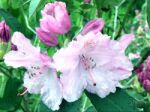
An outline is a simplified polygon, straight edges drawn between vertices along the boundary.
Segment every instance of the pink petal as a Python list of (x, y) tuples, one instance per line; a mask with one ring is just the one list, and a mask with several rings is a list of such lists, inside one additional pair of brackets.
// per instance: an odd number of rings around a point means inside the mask
[(119, 41), (121, 46), (124, 51), (128, 46), (134, 39), (134, 35), (132, 34), (127, 34), (123, 36), (122, 36)]
[(4, 57), (4, 62), (9, 66), (13, 66), (14, 68), (23, 67), (28, 67), (32, 65), (33, 63), (34, 62), (38, 60), (36, 57), (29, 55), (25, 55), (18, 51), (11, 51), (7, 53)]
[(40, 52), (38, 48), (34, 47), (31, 43), (29, 39), (26, 38), (23, 34), (19, 32), (15, 32), (12, 38), (12, 43), (17, 46), (18, 51), (25, 52), (31, 54), (36, 54)]

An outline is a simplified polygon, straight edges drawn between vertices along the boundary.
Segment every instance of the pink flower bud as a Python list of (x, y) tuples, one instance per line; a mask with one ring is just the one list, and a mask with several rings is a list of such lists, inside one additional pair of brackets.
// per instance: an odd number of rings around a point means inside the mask
[(92, 0), (84, 0), (85, 3), (89, 4), (91, 1)]
[(44, 31), (40, 28), (36, 28), (36, 30), (37, 34), (42, 42), (49, 46), (55, 46), (59, 43), (58, 42), (56, 34), (50, 32), (46, 32)]
[(2, 21), (0, 24), (0, 40), (3, 42), (8, 42), (10, 39), (10, 30), (5, 21)]
[(18, 49), (16, 45), (12, 44), (11, 45), (11, 50), (17, 51)]
[(94, 19), (96, 20), (92, 20), (87, 23), (83, 29), (81, 33), (83, 35), (84, 35), (90, 32), (98, 33), (99, 32), (103, 29), (104, 25), (104, 23), (103, 19)]
[(61, 2), (55, 2), (53, 3), (49, 3), (45, 6), (44, 10), (41, 11), (42, 15), (43, 18), (41, 19), (40, 24), (40, 25), (42, 29), (43, 30), (47, 32), (49, 31), (57, 34), (62, 34), (66, 33), (70, 30), (71, 26), (71, 23), (70, 18), (66, 9), (66, 7), (65, 3)]
[(146, 91), (150, 93), (150, 58), (148, 59), (147, 60), (147, 61), (145, 65), (143, 64), (136, 70), (137, 76), (138, 74), (138, 79), (139, 81)]
[(143, 83), (144, 89), (148, 92), (150, 93), (150, 80), (145, 80)]

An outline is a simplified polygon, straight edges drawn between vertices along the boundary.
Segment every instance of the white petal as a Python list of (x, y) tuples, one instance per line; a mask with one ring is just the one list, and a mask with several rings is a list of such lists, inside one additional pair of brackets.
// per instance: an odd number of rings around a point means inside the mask
[(84, 90), (87, 84), (86, 82), (85, 73), (84, 75), (79, 66), (77, 66), (74, 70), (70, 70), (62, 73), (64, 74), (61, 75), (61, 81), (63, 85), (63, 95), (64, 99), (68, 101), (68, 102), (72, 102), (77, 100), (81, 97), (82, 93)]
[(44, 84), (43, 83), (44, 78), (45, 78), (44, 74), (41, 74), (30, 78), (30, 76), (26, 71), (24, 78), (24, 85), (23, 83), (24, 87), (26, 87), (29, 93), (39, 94), (41, 90), (41, 88), (42, 88)]
[[(118, 83), (119, 82), (109, 79), (108, 73), (105, 73), (105, 72), (101, 70), (96, 68), (96, 70), (95, 68), (92, 72), (91, 70), (93, 79), (92, 81), (90, 76), (87, 77), (87, 81), (88, 83), (87, 88), (86, 88), (89, 92), (94, 93), (101, 97), (102, 98), (106, 97), (109, 93), (110, 95), (110, 92), (114, 92), (113, 93), (116, 91), (116, 87)], [(96, 82), (96, 86), (93, 85), (93, 80), (95, 84)]]
[(45, 72), (47, 73), (43, 75), (45, 75), (45, 79), (43, 80), (44, 84), (41, 90), (42, 101), (50, 108), (53, 110), (58, 110), (59, 108), (60, 103), (61, 105), (62, 99), (62, 93), (61, 86), (56, 75), (56, 72), (55, 71), (51, 71), (51, 69), (49, 69)]

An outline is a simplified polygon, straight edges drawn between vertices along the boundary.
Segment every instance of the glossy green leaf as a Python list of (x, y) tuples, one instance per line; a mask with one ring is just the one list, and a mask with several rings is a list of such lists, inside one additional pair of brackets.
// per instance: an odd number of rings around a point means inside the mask
[(96, 95), (88, 93), (87, 94), (87, 95), (91, 101), (92, 103), (95, 107), (98, 112), (140, 112), (138, 108), (137, 107), (137, 101), (126, 93), (124, 90), (119, 89), (118, 88), (116, 92), (111, 94), (105, 98), (101, 98)]
[(22, 31), (21, 25), (15, 17), (14, 17), (9, 13), (3, 9), (0, 9), (0, 16), (2, 16), (4, 18), (6, 22), (10, 27), (13, 31)]
[(29, 7), (29, 18), (35, 13), (38, 7), (38, 6), (42, 0), (31, 0)]
[(15, 78), (11, 78), (7, 81), (7, 85), (6, 83), (4, 94), (2, 98), (0, 98), (0, 110), (12, 110), (13, 109), (20, 104), (21, 101), (21, 97), (16, 94), (18, 94), (18, 90), (20, 86), (20, 84), (21, 84), (19, 80)]

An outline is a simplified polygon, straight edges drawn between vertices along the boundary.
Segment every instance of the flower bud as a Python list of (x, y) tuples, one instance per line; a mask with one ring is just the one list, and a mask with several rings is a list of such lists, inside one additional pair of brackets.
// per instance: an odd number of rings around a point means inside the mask
[(0, 41), (7, 43), (10, 39), (10, 30), (5, 21), (2, 21), (0, 24)]
[(104, 27), (104, 23), (103, 19), (94, 19), (96, 20), (92, 20), (86, 24), (81, 33), (83, 35), (85, 35), (90, 32), (96, 33), (100, 32), (103, 28)]
[(146, 64), (145, 65), (143, 64), (136, 70), (137, 76), (138, 74), (138, 79), (139, 81), (146, 91), (150, 93), (150, 58), (148, 58)]
[(70, 18), (66, 9), (66, 7), (65, 3), (61, 2), (55, 2), (53, 3), (49, 3), (45, 6), (44, 10), (41, 11), (42, 15), (43, 18), (41, 19), (40, 24), (40, 25), (43, 31), (44, 30), (46, 32), (52, 32), (58, 34), (62, 34), (66, 33), (70, 30), (71, 26), (71, 23)]
[(12, 44), (11, 45), (11, 50), (17, 51), (18, 49), (16, 45)]
[(88, 4), (91, 3), (91, 0), (84, 0), (84, 3)]
[(40, 28), (36, 28), (36, 30), (37, 34), (42, 42), (49, 46), (56, 46), (58, 44), (58, 40), (56, 34), (54, 34), (50, 32), (46, 32), (44, 31)]

